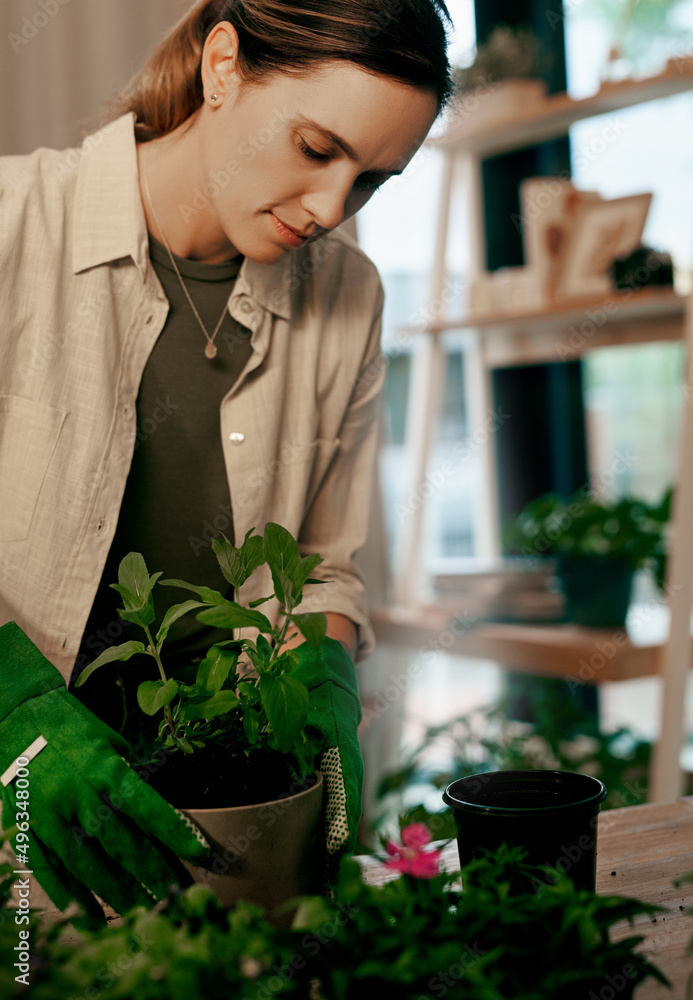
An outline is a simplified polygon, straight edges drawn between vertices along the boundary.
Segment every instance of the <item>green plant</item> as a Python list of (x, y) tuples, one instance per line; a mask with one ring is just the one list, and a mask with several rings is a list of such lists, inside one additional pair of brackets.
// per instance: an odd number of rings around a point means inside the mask
[[(268, 522), (263, 537), (249, 531), (238, 549), (225, 538), (211, 542), (224, 577), (237, 593), (254, 571), (268, 564), (275, 592), (245, 607), (214, 590), (175, 579), (162, 580), (159, 572), (151, 575), (141, 554), (129, 553), (119, 565), (119, 583), (111, 585), (124, 599), (120, 617), (143, 628), (146, 641), (130, 641), (106, 650), (80, 674), (76, 687), (82, 685), (98, 668), (115, 661), (127, 661), (139, 654), (156, 662), (160, 678), (141, 682), (137, 691), (138, 707), (148, 716), (161, 715), (158, 737), (165, 750), (183, 755), (264, 757), (287, 754), (301, 742), (309, 708), (309, 694), (305, 685), (292, 675), (299, 663), (296, 651), (283, 645), (300, 630), (308, 643), (319, 648), (325, 638), (326, 620), (324, 613), (297, 613), (305, 585), (323, 582), (310, 578), (313, 571), (323, 560), (317, 553), (301, 558), (296, 540), (282, 526)], [(173, 622), (195, 610), (198, 621), (220, 629), (257, 629), (257, 638), (230, 639), (213, 644), (191, 678), (189, 667), (170, 677), (165, 667), (165, 643)], [(155, 609), (152, 594), (155, 586), (175, 587), (196, 593), (197, 598), (169, 606), (154, 634)], [(283, 610), (283, 620), (276, 626), (257, 608), (276, 596)], [(304, 780), (305, 770), (294, 777)]]
[(556, 494), (549, 493), (529, 503), (507, 528), (504, 539), (507, 551), (527, 558), (550, 557), (565, 558), (623, 558), (632, 570), (649, 567), (661, 589), (664, 585), (666, 569), (666, 527), (670, 517), (672, 493), (670, 488), (656, 505), (628, 496), (611, 503), (598, 501), (589, 491), (579, 490), (568, 500)]
[[(294, 952), (290, 935), (271, 926), (264, 920), (261, 908), (245, 902), (232, 911), (224, 909), (207, 886), (194, 885), (181, 892), (173, 887), (168, 897), (151, 910), (140, 906), (123, 915), (117, 925), (66, 940), (63, 932), (69, 929), (66, 919), (47, 929), (33, 924), (29, 996), (34, 1000), (72, 1000), (89, 997), (111, 1000), (224, 1000), (230, 997), (272, 995), (271, 983), (277, 976), (275, 969), (289, 964)], [(282, 997), (301, 996), (295, 983), (288, 979), (279, 993)], [(11, 967), (9, 939), (0, 953), (4, 967)], [(2, 997), (21, 996), (16, 983), (12, 982)]]
[[(349, 1000), (373, 993), (388, 1000), (417, 1000), (424, 995), (459, 1000), (580, 1000), (618, 974), (631, 986), (652, 977), (666, 984), (665, 976), (636, 949), (643, 938), (633, 936), (612, 945), (608, 932), (615, 923), (658, 912), (660, 908), (631, 899), (576, 891), (565, 874), (547, 880), (542, 869), (526, 869), (520, 851), (502, 851), (469, 865), (463, 873), (474, 881), (461, 893), (458, 873), (439, 873), (437, 850), (420, 869), (416, 867), (429, 847), (430, 833), (421, 828), (402, 831), (403, 846), (388, 844), (388, 865), (404, 873), (382, 885), (368, 884), (357, 859), (344, 858), (332, 896), (305, 897), (300, 903), (291, 928), (276, 928), (265, 922), (259, 908), (242, 902), (232, 912), (223, 909), (205, 886), (176, 891), (152, 909), (137, 908), (123, 915), (117, 926), (82, 934), (77, 942), (65, 943), (61, 934), (65, 919), (46, 932), (32, 925), (31, 1000), (65, 1000), (79, 996), (115, 1000), (224, 1000), (231, 997), (265, 1000), (269, 997)], [(518, 867), (537, 876), (535, 892), (513, 894), (512, 887)], [(16, 934), (0, 938), (0, 969), (11, 967)], [(412, 855), (408, 867), (392, 859), (408, 850)], [(11, 981), (3, 997), (19, 995), (17, 984)]]
[[(338, 925), (317, 957), (312, 971), (321, 984), (322, 995), (333, 1000), (350, 1000), (370, 993), (389, 998), (447, 997), (468, 1000), (573, 1000), (605, 985), (605, 977), (629, 969), (628, 978), (633, 985), (652, 975), (665, 984), (667, 979), (634, 949), (643, 939), (635, 936), (614, 945), (609, 942), (609, 927), (621, 920), (631, 921), (638, 913), (655, 913), (659, 908), (621, 897), (601, 897), (576, 889), (565, 875), (547, 880), (543, 869), (527, 868), (521, 851), (502, 849), (495, 855), (474, 862), (463, 870), (464, 892), (460, 890), (458, 873), (415, 876), (413, 866), (399, 878), (380, 886), (365, 884), (357, 861), (345, 860), (333, 901), (319, 900), (310, 920), (304, 918), (305, 928)], [(518, 870), (535, 877), (536, 891), (519, 894), (512, 889)], [(402, 833), (402, 840), (425, 842), (420, 826), (414, 839)], [(349, 920), (337, 919), (349, 905)], [(402, 850), (389, 843), (389, 854)]]
[(456, 92), (461, 94), (477, 87), (516, 78), (535, 78), (540, 75), (539, 60), (539, 45), (538, 40), (531, 30), (500, 25), (492, 30), (486, 43), (477, 46), (474, 60), (470, 66), (456, 66), (453, 70), (453, 76)]
[(686, 0), (590, 0), (584, 0), (580, 3), (569, 6), (567, 10), (568, 16), (601, 22), (611, 41), (613, 49), (623, 56), (636, 68), (655, 70), (673, 50), (679, 54), (688, 52), (693, 38), (686, 22)]

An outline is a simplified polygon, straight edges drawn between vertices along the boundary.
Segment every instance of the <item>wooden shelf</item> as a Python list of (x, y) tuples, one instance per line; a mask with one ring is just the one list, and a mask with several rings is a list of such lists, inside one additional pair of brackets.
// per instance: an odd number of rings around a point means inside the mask
[(371, 618), (377, 641), (410, 648), (415, 647), (422, 653), (432, 650), (478, 659), (490, 660), (513, 671), (562, 678), (593, 684), (657, 675), (660, 669), (661, 645), (652, 643), (642, 644), (637, 642), (622, 629), (590, 629), (570, 624), (540, 625), (480, 623), (437, 607), (379, 609), (373, 612)]
[[(482, 114), (470, 113), (464, 118), (452, 122), (443, 135), (429, 140), (430, 144), (441, 148), (472, 152), (482, 157), (491, 156), (558, 138), (566, 134), (572, 124), (583, 119), (622, 110), (629, 107), (681, 93), (693, 89), (693, 59), (673, 60), (666, 71), (653, 77), (604, 84), (598, 93), (580, 100), (574, 100), (566, 93), (555, 94), (536, 104), (529, 104), (525, 115), (512, 114), (506, 117), (487, 118)], [(480, 106), (483, 106), (483, 93), (480, 97)], [(455, 119), (453, 106), (450, 117)]]
[(481, 314), (439, 320), (425, 328), (400, 328), (401, 333), (423, 332), (436, 335), (454, 331), (477, 330), (483, 334), (485, 358), (488, 367), (497, 367), (574, 359), (596, 348), (641, 343), (678, 341), (683, 339), (686, 299), (669, 288), (640, 290), (631, 293), (615, 291), (607, 300), (589, 299), (566, 301), (549, 308), (538, 310)]
[(493, 660), (515, 671), (548, 676), (572, 678), (576, 681), (595, 684), (655, 675), (659, 672), (661, 645), (636, 645), (627, 635), (624, 629), (589, 629), (570, 624), (541, 626), (498, 624), (480, 625), (469, 632), (469, 655)]
[(556, 325), (565, 325), (585, 320), (589, 313), (606, 312), (605, 324), (610, 325), (637, 317), (659, 320), (670, 318), (681, 319), (684, 314), (686, 300), (669, 287), (661, 288), (647, 288), (630, 292), (616, 290), (606, 299), (585, 298), (560, 301), (553, 305), (538, 309), (469, 314), (455, 318), (448, 318), (428, 324), (424, 331), (434, 333), (463, 329), (501, 329), (507, 331), (521, 331), (529, 326), (555, 329)]
[[(423, 505), (418, 505), (402, 528), (402, 560), (397, 570), (395, 594), (402, 607), (372, 614), (376, 637), (410, 652), (433, 650), (491, 660), (512, 670), (581, 679), (592, 683), (661, 674), (662, 681), (661, 744), (655, 762), (651, 796), (658, 801), (674, 795), (677, 789), (685, 687), (691, 653), (691, 581), (693, 577), (693, 548), (686, 529), (693, 517), (693, 421), (690, 417), (691, 400), (684, 397), (677, 471), (677, 501), (673, 524), (683, 529), (669, 568), (671, 622), (665, 636), (652, 636), (652, 645), (642, 645), (627, 635), (609, 657), (602, 652), (613, 644), (613, 633), (558, 626), (482, 624), (483, 614), (465, 620), (441, 609), (415, 608), (422, 600), (417, 588), (422, 540), (425, 536)], [(465, 386), (469, 425), (481, 427), (495, 409), (490, 371), (495, 368), (575, 359), (597, 348), (661, 342), (682, 342), (686, 344), (684, 386), (693, 382), (693, 314), (688, 312), (690, 297), (682, 298), (671, 289), (647, 289), (632, 293), (607, 292), (603, 301), (566, 301), (553, 307), (448, 317), (401, 329), (403, 334), (432, 333), (418, 342), (407, 415), (407, 445), (410, 488), (416, 493), (425, 478), (431, 443), (435, 440), (444, 375), (444, 346), (435, 337), (454, 330), (465, 347)], [(572, 124), (591, 117), (615, 115), (611, 127), (620, 128), (617, 111), (693, 90), (693, 57), (671, 59), (662, 73), (649, 78), (604, 84), (596, 95), (576, 101), (566, 93), (543, 96), (539, 87), (484, 89), (452, 108), (442, 136), (432, 136), (427, 145), (440, 150), (442, 162), (436, 234), (432, 260), (429, 302), (445, 302), (449, 237), (456, 185), (463, 181), (471, 274), (484, 270), (486, 255), (482, 159), (568, 135)], [(479, 555), (491, 558), (499, 553), (497, 434), (489, 434), (479, 449), (479, 481), (475, 495), (475, 524)], [(599, 664), (593, 677), (580, 678), (580, 668), (591, 665)], [(516, 611), (516, 619), (538, 621), (538, 616)]]

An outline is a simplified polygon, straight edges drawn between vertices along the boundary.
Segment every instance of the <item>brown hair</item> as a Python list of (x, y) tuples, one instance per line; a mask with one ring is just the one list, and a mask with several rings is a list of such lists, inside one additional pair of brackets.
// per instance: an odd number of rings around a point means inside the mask
[(451, 22), (444, 0), (202, 0), (172, 30), (109, 108), (109, 121), (129, 111), (136, 113), (139, 138), (152, 138), (169, 133), (189, 118), (203, 103), (201, 59), (206, 38), (216, 24), (229, 21), (239, 35), (238, 69), (242, 79), (252, 84), (274, 73), (302, 73), (311, 65), (326, 60), (347, 60), (371, 71), (435, 92), (440, 110), (448, 102), (452, 90), (447, 50), (446, 24)]

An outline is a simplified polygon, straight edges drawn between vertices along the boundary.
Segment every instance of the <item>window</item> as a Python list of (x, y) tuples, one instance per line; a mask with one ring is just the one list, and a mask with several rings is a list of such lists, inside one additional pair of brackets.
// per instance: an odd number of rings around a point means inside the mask
[[(386, 439), (382, 452), (380, 470), (390, 553), (396, 552), (400, 531), (412, 506), (424, 498), (408, 496), (408, 473), (405, 450), (405, 425), (412, 341), (417, 334), (403, 332), (402, 328), (422, 326), (428, 305), (429, 282), (438, 209), (441, 159), (433, 149), (425, 145), (412, 161), (404, 175), (390, 180), (358, 215), (359, 241), (379, 269), (387, 293), (383, 325), (383, 345), (388, 361), (385, 395)], [(455, 474), (444, 477), (443, 485), (425, 498), (426, 524), (425, 563), (444, 555), (470, 555), (473, 551), (472, 509), (471, 505), (474, 477), (459, 462)], [(462, 354), (459, 345), (451, 341), (448, 350), (448, 365), (440, 438), (430, 457), (431, 475), (449, 460), (454, 443), (461, 440), (465, 434)], [(467, 58), (474, 44), (474, 0), (453, 0), (447, 4), (455, 25), (450, 52), (453, 63)], [(451, 288), (462, 290), (462, 273), (450, 277)], [(463, 239), (451, 242), (453, 268), (458, 269), (453, 243), (465, 244)]]

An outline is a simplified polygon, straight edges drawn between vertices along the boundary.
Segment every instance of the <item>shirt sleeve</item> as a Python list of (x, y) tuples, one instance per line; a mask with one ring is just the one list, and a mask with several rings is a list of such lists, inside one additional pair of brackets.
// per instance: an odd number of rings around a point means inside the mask
[(306, 588), (304, 600), (298, 610), (303, 612), (320, 610), (343, 614), (358, 626), (359, 636), (357, 660), (364, 659), (374, 648), (374, 636), (368, 619), (364, 581), (353, 557), (367, 542), (375, 464), (378, 446), (381, 393), (386, 371), (386, 361), (381, 349), (380, 341), (384, 295), (379, 282), (366, 347), (339, 435), (339, 445), (319, 490), (304, 519), (299, 539), (301, 553), (319, 552), (325, 561), (311, 575), (327, 583)]

